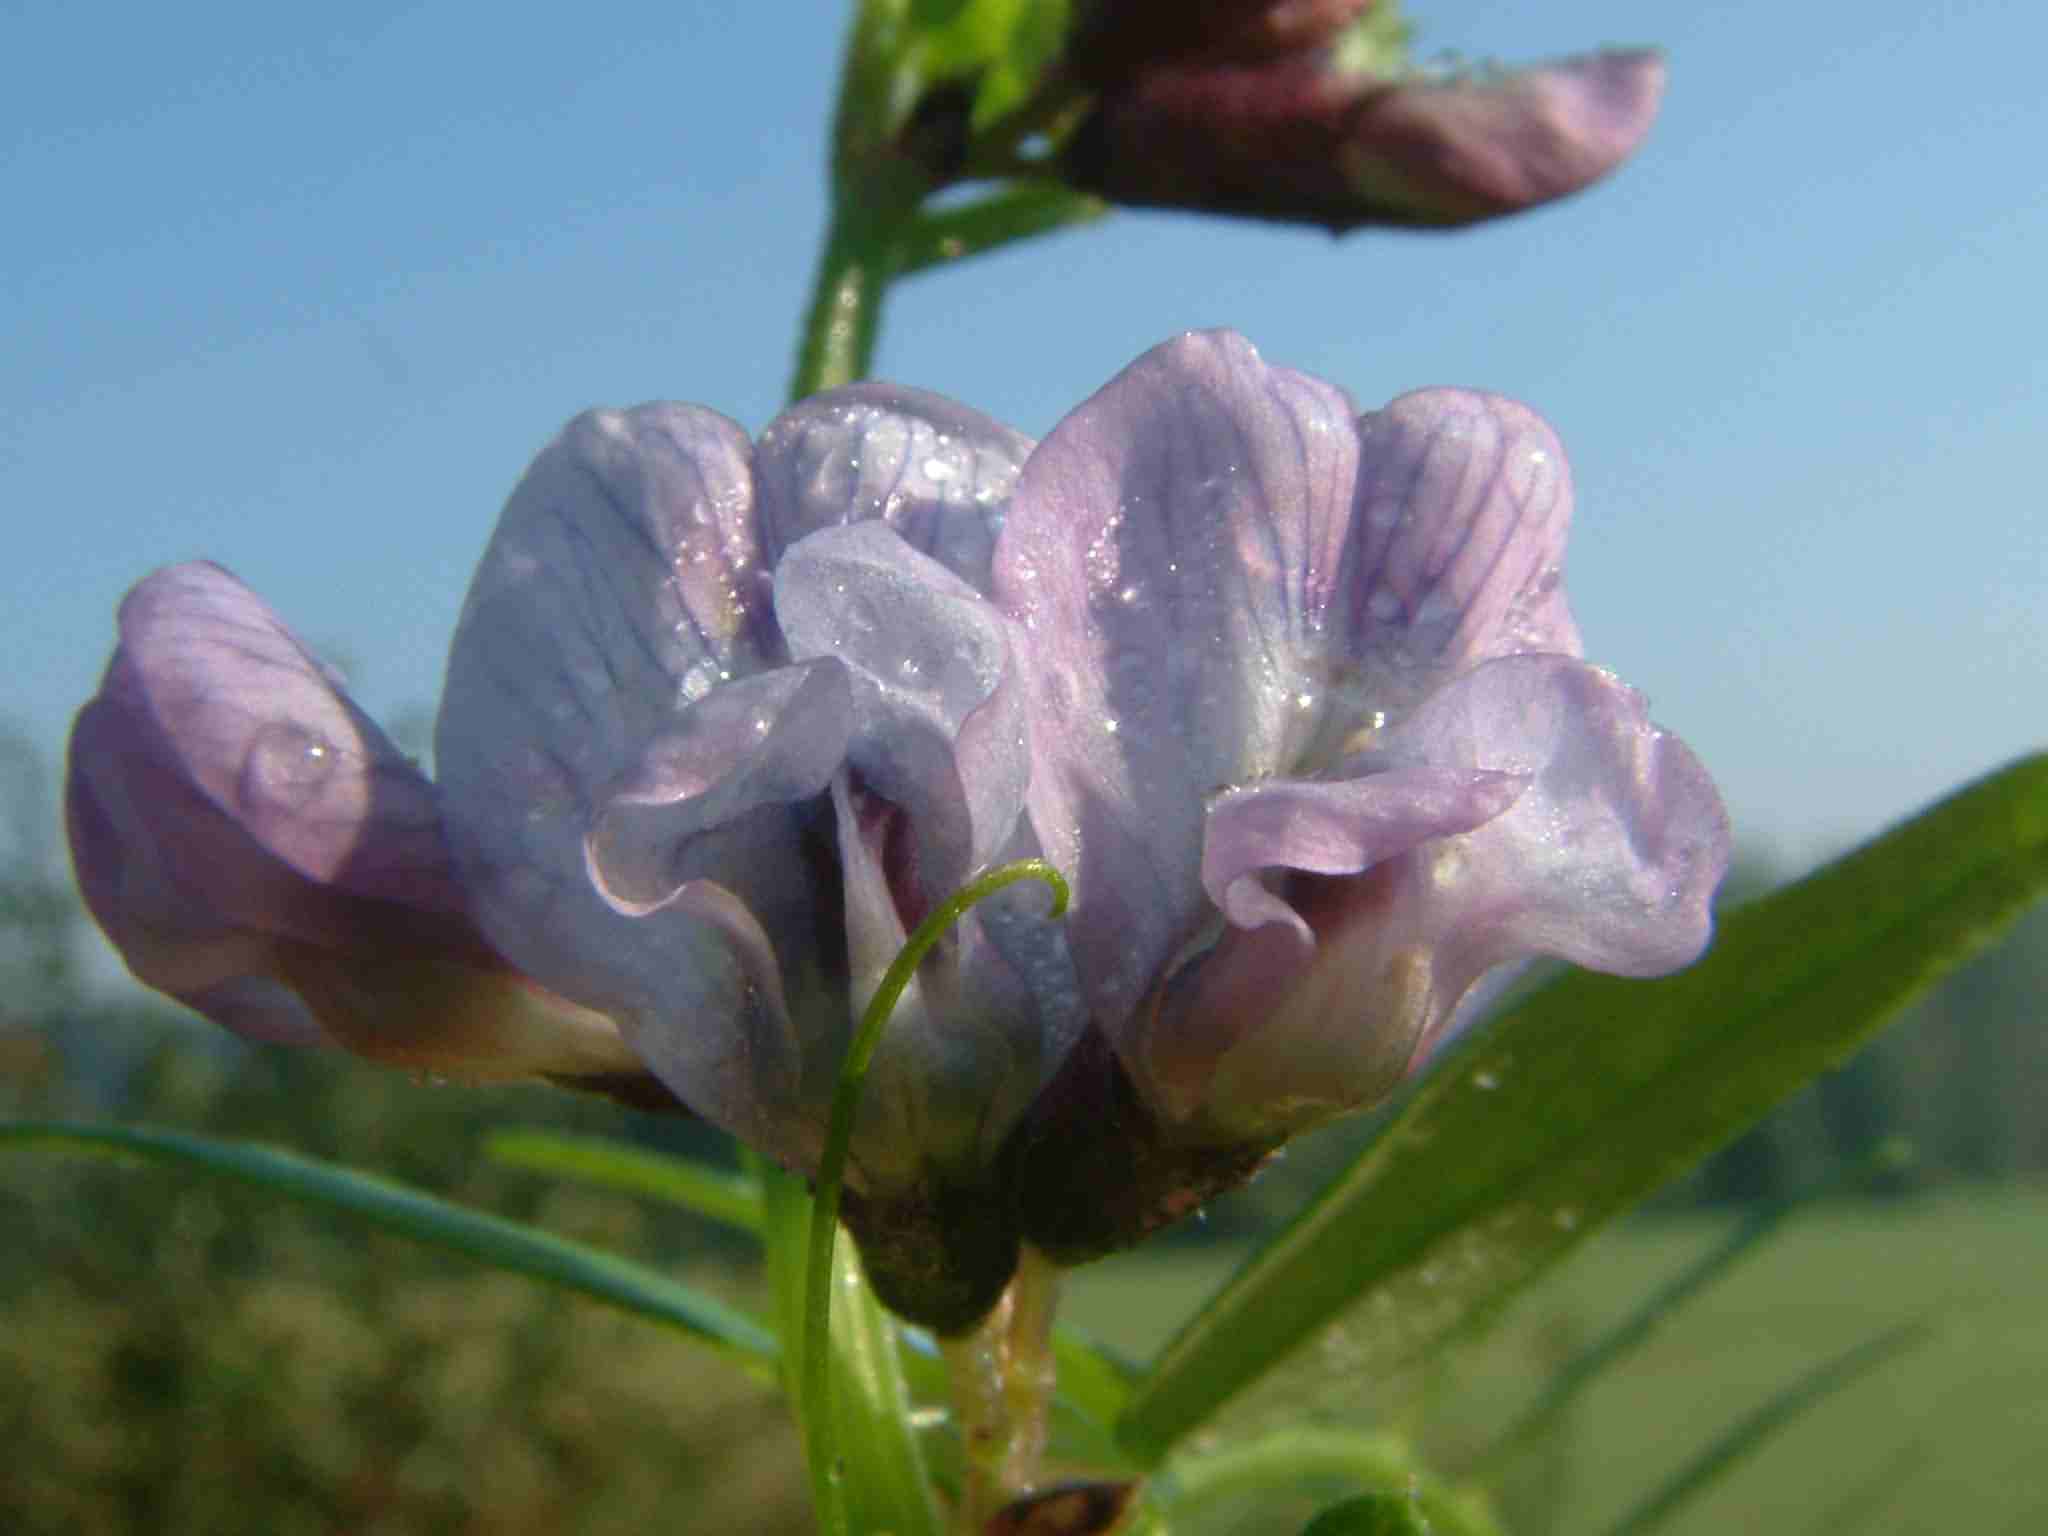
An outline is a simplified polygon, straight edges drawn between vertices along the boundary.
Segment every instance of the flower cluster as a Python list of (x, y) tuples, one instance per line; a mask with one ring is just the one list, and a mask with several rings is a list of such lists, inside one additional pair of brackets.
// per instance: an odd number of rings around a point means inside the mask
[(1633, 975), (1681, 967), (1702, 949), (1728, 842), (1717, 794), (1692, 755), (1649, 723), (1641, 699), (1582, 654), (1559, 580), (1570, 493), (1563, 453), (1540, 418), (1497, 396), (1426, 390), (1364, 415), (1335, 387), (1266, 363), (1239, 336), (1187, 334), (1143, 356), (1037, 444), (963, 406), (888, 384), (859, 384), (798, 403), (755, 440), (711, 410), (670, 404), (580, 416), (527, 470), (484, 555), (455, 634), (429, 787), (255, 599), (212, 566), (154, 575), (123, 606), (120, 650), (73, 736), (68, 803), (82, 887), (137, 974), (246, 1034), (340, 1044), (449, 1071), (622, 1083), (649, 1072), (682, 1103), (798, 1171), (815, 1167), (834, 1078), (854, 1021), (911, 928), (986, 865), (1043, 855), (1072, 882), (1064, 923), (1027, 887), (977, 906), (922, 965), (875, 1058), (854, 1139), (847, 1216), (885, 1300), (944, 1331), (970, 1325), (997, 1296), (1025, 1239), (1075, 1259), (1130, 1240), (1297, 1129), (1376, 1100), (1427, 1054), (1484, 972), (1534, 953)]

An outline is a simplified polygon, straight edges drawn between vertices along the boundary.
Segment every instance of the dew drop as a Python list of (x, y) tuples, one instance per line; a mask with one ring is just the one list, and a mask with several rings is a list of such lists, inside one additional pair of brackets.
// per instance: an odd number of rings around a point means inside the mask
[(1492, 1091), (1499, 1087), (1500, 1079), (1494, 1072), (1482, 1070), (1474, 1074), (1471, 1080), (1474, 1087), (1482, 1091)]
[(956, 472), (955, 467), (943, 459), (936, 457), (930, 457), (925, 460), (922, 466), (923, 476), (935, 483), (942, 483), (953, 478)]
[(293, 722), (277, 721), (259, 728), (246, 756), (238, 788), (239, 799), (245, 808), (262, 811), (299, 809), (311, 801), (334, 774), (339, 758), (337, 748), (318, 732)]

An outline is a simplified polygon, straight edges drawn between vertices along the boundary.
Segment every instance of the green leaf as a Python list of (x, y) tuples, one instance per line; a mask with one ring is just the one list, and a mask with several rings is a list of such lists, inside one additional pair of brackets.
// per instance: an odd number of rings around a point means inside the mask
[(759, 1236), (762, 1222), (758, 1190), (752, 1179), (676, 1156), (646, 1151), (606, 1138), (540, 1130), (514, 1130), (489, 1134), (484, 1144), (485, 1154), (494, 1161), (535, 1172), (573, 1179), (619, 1192), (651, 1198), (687, 1210), (738, 1231)]
[(465, 1208), (383, 1178), (263, 1146), (224, 1142), (170, 1130), (72, 1123), (0, 1121), (0, 1142), (25, 1146), (58, 1143), (185, 1166), (360, 1216), (387, 1231), (456, 1251), (496, 1267), (537, 1278), (677, 1328), (736, 1356), (746, 1367), (766, 1376), (781, 1351), (776, 1339), (746, 1315), (642, 1265), (501, 1217)]
[(1008, 32), (995, 49), (982, 76), (972, 110), (970, 127), (977, 133), (985, 132), (1008, 115), (1022, 110), (1032, 99), (1065, 45), (1070, 23), (1068, 0), (1027, 0), (1014, 11)]
[(1331, 65), (1336, 71), (1379, 79), (1400, 79), (1411, 75), (1410, 48), (1415, 27), (1401, 15), (1399, 6), (1382, 0), (1362, 13), (1331, 45)]
[(816, 1516), (822, 1532), (890, 1532), (894, 1536), (939, 1536), (942, 1527), (910, 1416), (912, 1404), (903, 1373), (895, 1325), (864, 1281), (852, 1243), (834, 1244), (828, 1286), (834, 1298), (821, 1366), (805, 1361), (813, 1203), (801, 1180), (756, 1159), (764, 1195), (764, 1228), (769, 1278), (783, 1335), (788, 1340), (783, 1385), (804, 1438)]
[(1682, 1469), (1611, 1528), (1609, 1536), (1647, 1536), (1681, 1507), (1765, 1443), (1774, 1434), (1827, 1397), (1847, 1387), (1858, 1378), (1925, 1340), (1930, 1330), (1925, 1322), (1917, 1320), (1884, 1333), (1813, 1369), (1691, 1459)]
[(1113, 1433), (1128, 1401), (1133, 1372), (1128, 1366), (1070, 1329), (1057, 1328), (1053, 1337), (1057, 1377), (1056, 1412), (1069, 1416), (1104, 1441), (1104, 1451), (1113, 1451)]
[(1345, 1312), (1361, 1307), (1347, 1341), (1346, 1369), (1376, 1381), (1419, 1362), (1488, 1315), (1600, 1225), (1630, 1207), (1854, 1049), (1934, 978), (1980, 949), (2048, 887), (2048, 756), (2033, 756), (1979, 782), (1802, 881), (1728, 915), (1709, 957), (1684, 974), (1647, 982), (1573, 972), (1466, 1039), (1406, 1093), (1363, 1155), (1168, 1345), (1135, 1389), (1119, 1435), (1136, 1456), (1152, 1461)]
[(1303, 1529), (1302, 1536), (1430, 1536), (1432, 1528), (1408, 1497), (1400, 1494), (1376, 1493), (1348, 1500), (1321, 1512)]
[(1250, 1439), (1236, 1440), (1216, 1450), (1176, 1457), (1157, 1481), (1155, 1498), (1176, 1522), (1200, 1511), (1214, 1525), (1218, 1508), (1267, 1508), (1277, 1497), (1313, 1485), (1350, 1487), (1355, 1499), (1322, 1516), (1355, 1518), (1379, 1501), (1394, 1501), (1400, 1516), (1420, 1521), (1419, 1526), (1395, 1525), (1386, 1529), (1434, 1531), (1435, 1536), (1502, 1536), (1480, 1498), (1443, 1487), (1415, 1459), (1408, 1443), (1394, 1435), (1297, 1424)]

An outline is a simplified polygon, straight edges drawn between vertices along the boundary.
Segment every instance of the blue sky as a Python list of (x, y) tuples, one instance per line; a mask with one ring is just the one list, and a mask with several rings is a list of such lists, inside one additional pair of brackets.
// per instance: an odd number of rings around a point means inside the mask
[[(1933, 11), (1739, 1), (1719, 7), (1416, 0), (1423, 47), (1517, 62), (1612, 42), (1663, 44), (1674, 81), (1651, 143), (1614, 181), (1557, 208), (1455, 237), (1322, 234), (1141, 214), (914, 281), (893, 298), (879, 369), (1041, 432), (1144, 348), (1187, 326), (1234, 325), (1274, 359), (1339, 381), (1366, 405), (1426, 383), (1473, 384), (1522, 397), (1559, 425), (1580, 489), (1568, 580), (1591, 654), (1640, 687), (1718, 774), (1740, 829), (1801, 857), (1841, 843), (2048, 738), (2048, 541), (2038, 460), (2048, 436), (2048, 200), (2039, 195), (2048, 21), (2036, 7), (1963, 1)], [(226, 563), (349, 670), (374, 713), (432, 703), (457, 605), (506, 489), (560, 422), (589, 404), (700, 400), (757, 429), (778, 409), (822, 215), (821, 156), (841, 8), (616, 2), (593, 24), (480, 3), (102, 9), (0, 0), (0, 507), (15, 550), (0, 579), (1, 711), (53, 751), (104, 663), (119, 594), (154, 565), (204, 555)]]

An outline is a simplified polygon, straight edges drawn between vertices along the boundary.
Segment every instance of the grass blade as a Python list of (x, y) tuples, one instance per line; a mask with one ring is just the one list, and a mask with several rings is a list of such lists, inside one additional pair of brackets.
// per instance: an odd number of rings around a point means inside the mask
[(530, 1171), (565, 1178), (683, 1208), (732, 1229), (758, 1237), (762, 1229), (760, 1198), (754, 1181), (744, 1175), (711, 1168), (687, 1158), (643, 1150), (606, 1138), (540, 1130), (513, 1130), (489, 1134), (484, 1144), (485, 1154), (496, 1162)]
[(1685, 1504), (1761, 1446), (1780, 1429), (1865, 1374), (1924, 1341), (1931, 1331), (1926, 1321), (1916, 1321), (1888, 1331), (1813, 1369), (1704, 1449), (1667, 1482), (1610, 1528), (1609, 1536), (1647, 1536)]
[(539, 1279), (678, 1329), (728, 1353), (757, 1373), (769, 1376), (781, 1350), (775, 1337), (747, 1316), (648, 1267), (489, 1213), (469, 1209), (386, 1179), (270, 1147), (221, 1141), (166, 1129), (59, 1122), (0, 1121), (0, 1144), (57, 1145), (137, 1157), (226, 1177), (292, 1198), (361, 1216), (383, 1230), (455, 1251), (493, 1266)]

